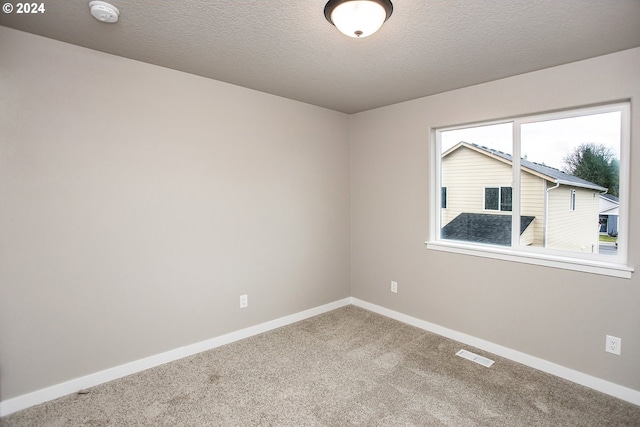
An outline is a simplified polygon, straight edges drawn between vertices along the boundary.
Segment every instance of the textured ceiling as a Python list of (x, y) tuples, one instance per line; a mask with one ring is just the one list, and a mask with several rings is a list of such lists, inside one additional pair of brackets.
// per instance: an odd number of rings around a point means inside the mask
[(42, 0), (46, 7), (46, 13), (26, 15), (0, 13), (1, 25), (113, 54), (183, 71), (348, 113), (352, 113), (553, 66), (640, 46), (640, 0), (394, 0), (394, 13), (378, 33), (363, 39), (354, 39), (343, 35), (325, 20), (323, 13), (325, 0), (190, 0), (179, 1), (147, 0), (111, 0), (121, 13), (119, 22), (111, 25), (98, 22), (89, 13), (88, 0)]

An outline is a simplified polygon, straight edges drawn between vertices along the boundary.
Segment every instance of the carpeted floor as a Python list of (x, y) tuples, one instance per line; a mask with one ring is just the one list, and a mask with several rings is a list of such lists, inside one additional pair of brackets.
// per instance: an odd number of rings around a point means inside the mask
[[(74, 394), (11, 415), (0, 420), (0, 426), (205, 426), (599, 426), (640, 426), (640, 407), (498, 357), (353, 306), (348, 306), (304, 321), (89, 389), (87, 394)], [(496, 360), (490, 369), (454, 355), (461, 347)]]

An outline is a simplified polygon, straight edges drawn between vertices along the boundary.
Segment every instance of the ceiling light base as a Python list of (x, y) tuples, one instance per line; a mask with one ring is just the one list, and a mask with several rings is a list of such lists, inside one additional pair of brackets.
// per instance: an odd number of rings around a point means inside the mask
[(325, 4), (324, 14), (326, 19), (343, 33), (348, 36), (356, 38), (361, 38), (366, 37), (376, 32), (391, 15), (393, 11), (393, 6), (390, 0), (330, 0)]

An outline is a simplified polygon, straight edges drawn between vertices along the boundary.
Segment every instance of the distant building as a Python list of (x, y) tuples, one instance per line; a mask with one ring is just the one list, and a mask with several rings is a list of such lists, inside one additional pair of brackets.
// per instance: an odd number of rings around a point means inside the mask
[[(466, 142), (460, 142), (442, 154), (442, 188), (441, 192), (442, 206), (442, 238), (501, 245), (511, 245), (512, 178), (512, 155)], [(597, 253), (599, 244), (600, 193), (607, 189), (554, 168), (521, 159), (521, 215), (520, 244), (575, 251)]]
[(618, 197), (608, 194), (601, 194), (600, 197), (599, 213), (600, 233), (612, 236), (617, 236), (618, 234), (619, 201)]

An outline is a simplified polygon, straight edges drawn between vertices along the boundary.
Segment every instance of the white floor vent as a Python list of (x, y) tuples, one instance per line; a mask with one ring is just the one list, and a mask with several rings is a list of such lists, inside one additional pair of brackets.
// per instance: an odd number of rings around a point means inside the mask
[(466, 350), (461, 349), (455, 354), (461, 357), (472, 361), (486, 367), (491, 367), (494, 363), (494, 361)]

